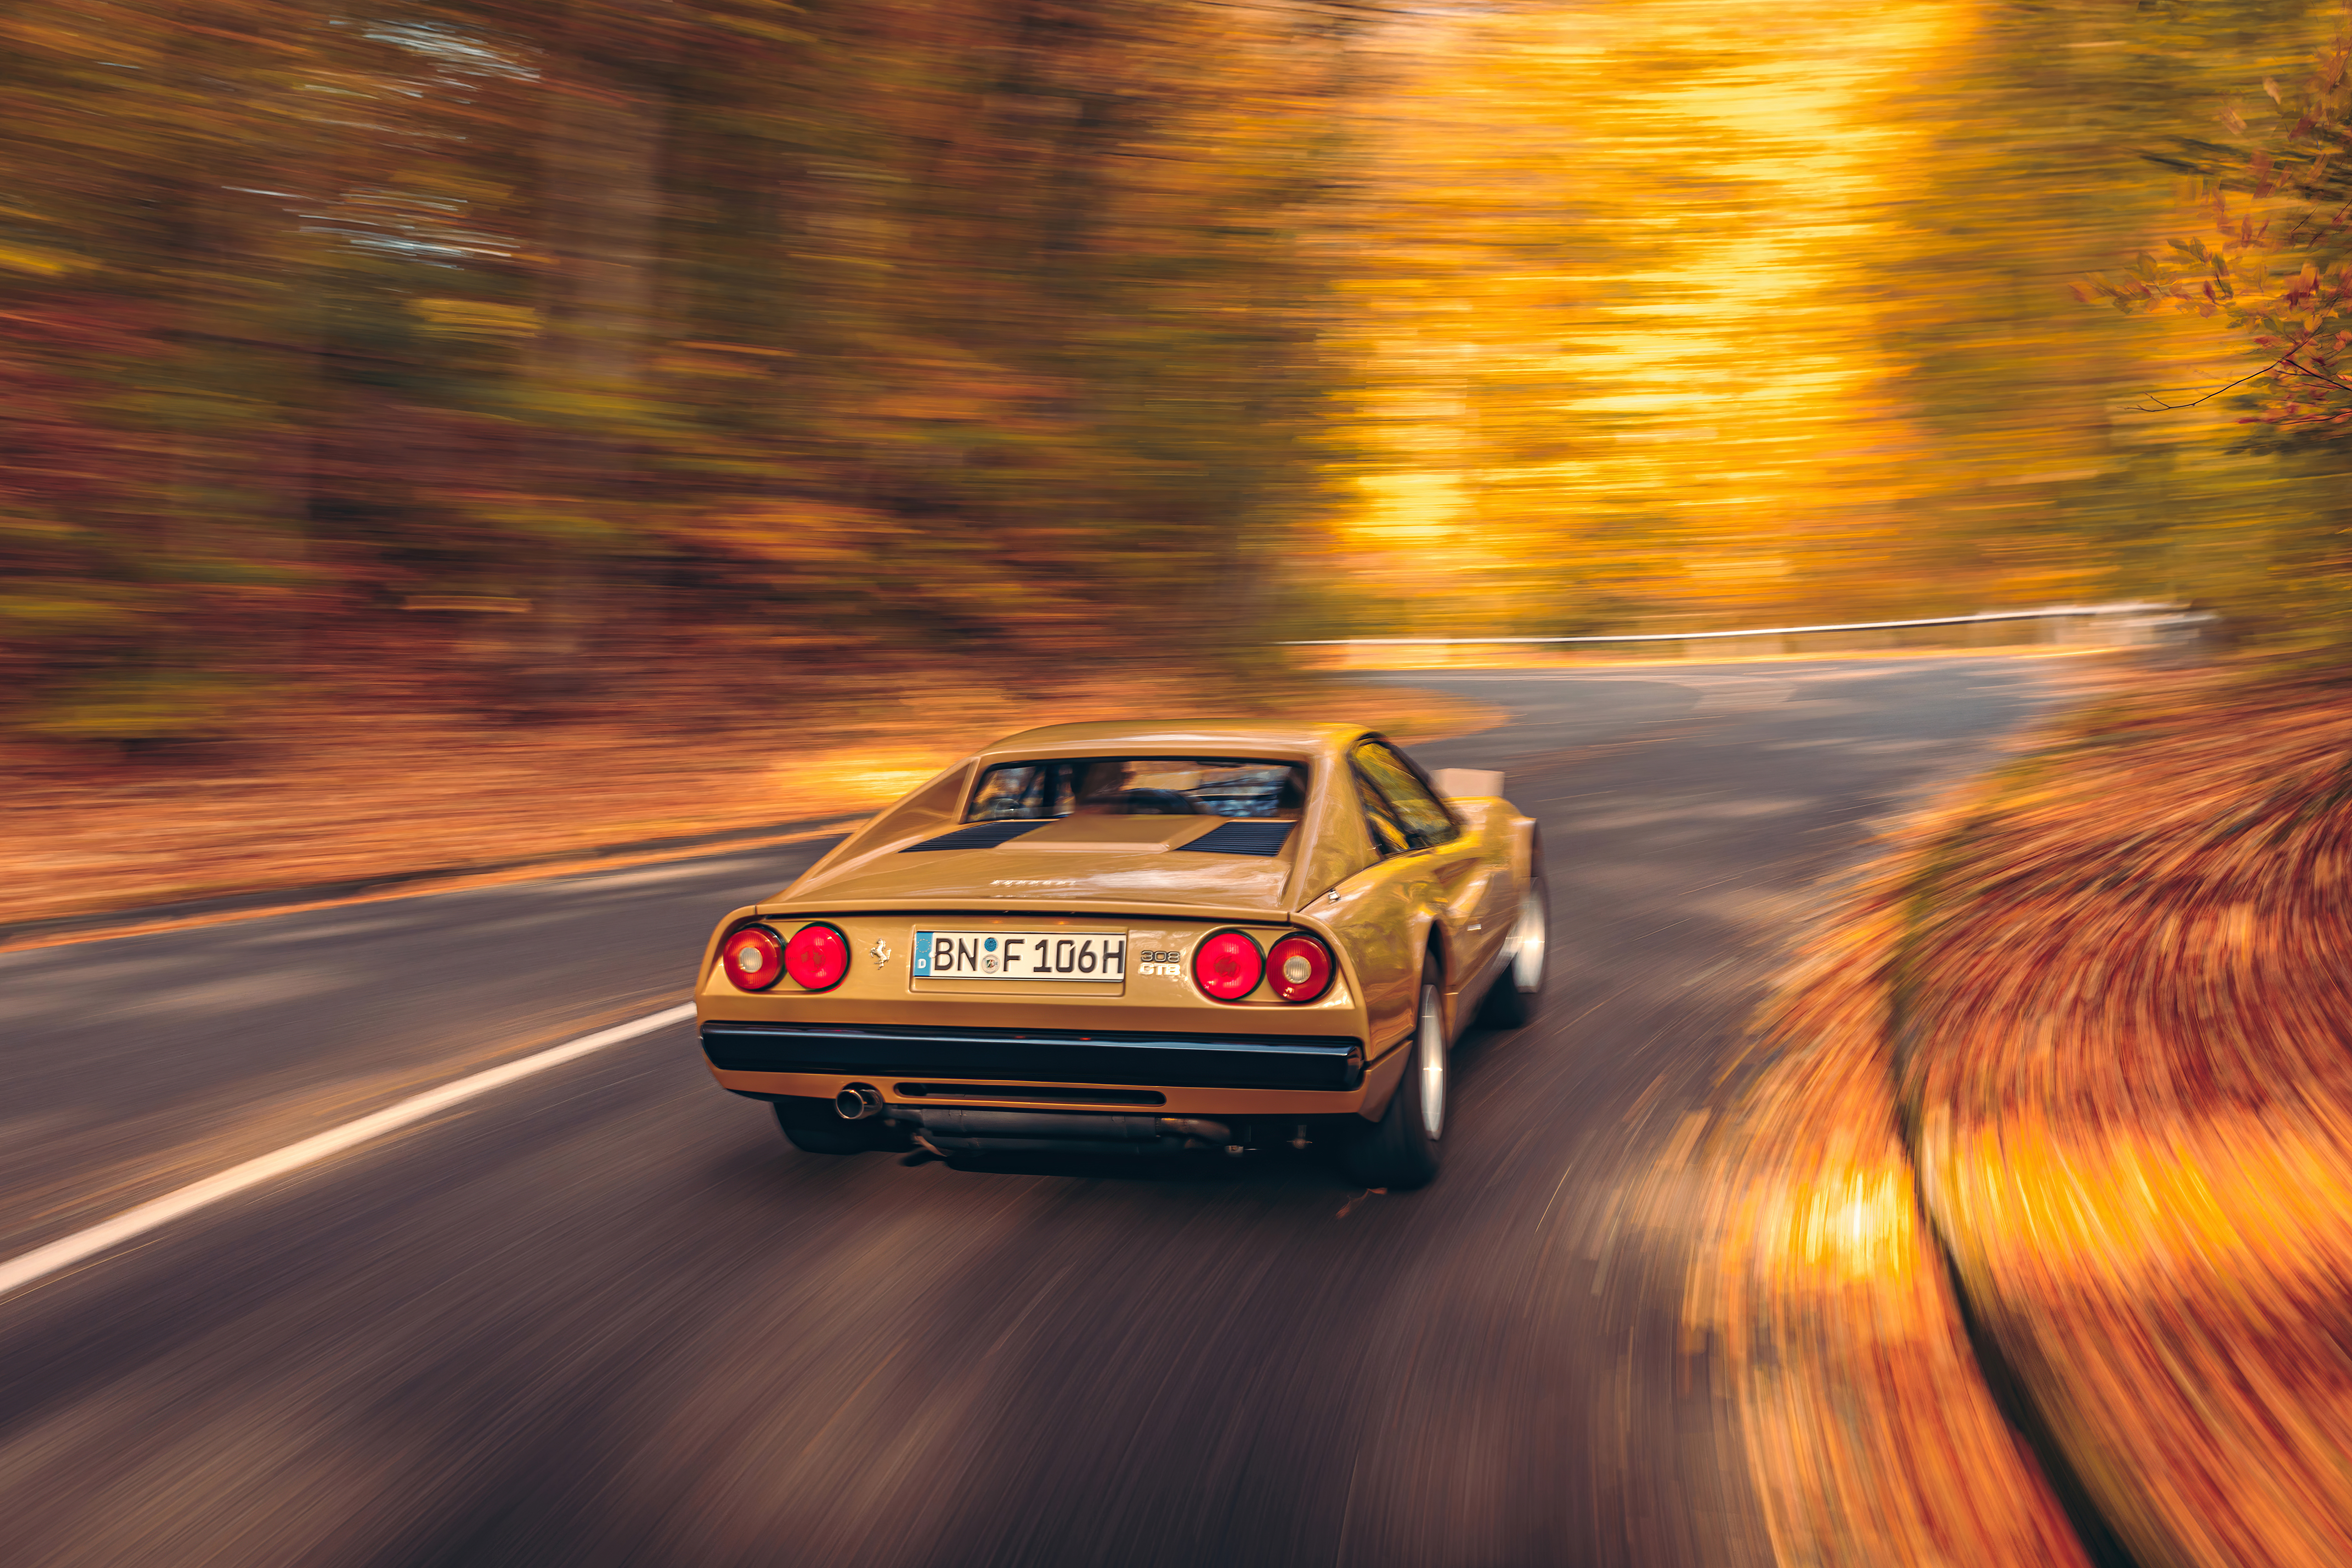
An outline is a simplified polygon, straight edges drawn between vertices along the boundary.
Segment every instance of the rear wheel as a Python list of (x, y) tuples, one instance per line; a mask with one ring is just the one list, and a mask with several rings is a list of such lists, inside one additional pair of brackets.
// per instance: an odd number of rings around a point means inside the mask
[(1488, 991), (1481, 1009), (1480, 1022), (1494, 1027), (1517, 1029), (1531, 1021), (1538, 1009), (1548, 966), (1549, 924), (1548, 888), (1539, 861), (1531, 868), (1511, 937), (1511, 956)]
[(1440, 1142), (1448, 1110), (1448, 1044), (1443, 1016), (1442, 973), (1433, 952), (1425, 958), (1420, 988), (1415, 1030), (1402, 1079), (1380, 1121), (1364, 1128), (1344, 1152), (1343, 1165), (1348, 1173), (1361, 1185), (1398, 1190), (1422, 1187), (1436, 1176), (1440, 1163)]
[(879, 1122), (845, 1121), (836, 1112), (831, 1100), (814, 1098), (793, 1098), (775, 1100), (772, 1109), (784, 1136), (795, 1148), (809, 1153), (840, 1156), (866, 1152), (881, 1146), (875, 1133)]

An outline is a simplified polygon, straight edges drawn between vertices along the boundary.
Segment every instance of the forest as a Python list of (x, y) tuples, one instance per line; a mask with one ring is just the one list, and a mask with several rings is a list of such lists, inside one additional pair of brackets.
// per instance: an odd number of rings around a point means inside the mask
[(2209, 605), (2248, 637), (2341, 637), (2345, 307), (2343, 10), (2294, 0), (1934, 0), (1903, 7), (1655, 1), (1414, 6), (1353, 0), (25, 0), (0, 17), (0, 727), (25, 743), (129, 748), (262, 729), (300, 693), (530, 721), (671, 703), (772, 709), (870, 675), (974, 667), (1028, 680), (1084, 662), (1262, 668), (1291, 637), (1683, 629), (2144, 596)]

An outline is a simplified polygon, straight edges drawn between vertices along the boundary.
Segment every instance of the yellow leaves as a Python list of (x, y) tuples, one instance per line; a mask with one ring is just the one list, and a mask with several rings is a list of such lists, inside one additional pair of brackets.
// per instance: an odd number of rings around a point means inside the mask
[(1904, 1089), (1916, 1103), (1920, 1186), (1971, 1298), (2109, 1518), (2144, 1560), (2331, 1565), (2352, 1558), (2352, 1359), (2339, 1341), (2341, 1281), (2352, 1275), (2352, 1080), (2343, 1072), (2336, 954), (2346, 942), (2336, 847), (2352, 813), (2338, 786), (2352, 725), (2332, 696), (2289, 689), (2174, 693), (2174, 710), (2120, 711), (2084, 731), (2032, 791), (2013, 790), (1953, 840), (1911, 963), (1914, 1049)]
[(57, 277), (86, 268), (89, 263), (81, 258), (64, 252), (17, 243), (0, 243), (0, 268), (40, 277)]
[(929, 780), (959, 757), (956, 750), (946, 746), (884, 748), (866, 748), (812, 760), (796, 757), (771, 768), (781, 811), (784, 805), (815, 796), (861, 808), (889, 804)]
[(2017, 1278), (2023, 1269), (2074, 1278), (2079, 1286), (2171, 1298), (2200, 1275), (2239, 1289), (2326, 1288), (2351, 1240), (2352, 1151), (2313, 1129), (2274, 1125), (2275, 1119), (2236, 1113), (2189, 1129), (2112, 1126), (2091, 1133), (2032, 1122), (1953, 1138), (1948, 1113), (1932, 1112), (1921, 1141), (1922, 1159), (1933, 1168), (1930, 1189), (1950, 1205), (1954, 1234), (1979, 1270), (1995, 1279)]
[(426, 323), (428, 330), (438, 335), (500, 341), (520, 341), (537, 336), (541, 327), (540, 314), (534, 308), (473, 300), (436, 297), (421, 297), (406, 302), (410, 312)]
[(793, 357), (790, 350), (736, 343), (698, 341), (683, 341), (677, 345), (679, 349), (727, 354), (753, 356), (765, 359), (786, 358)]
[[(1946, 1272), (1920, 1223), (1897, 1125), (1889, 1072), (1888, 991), (1907, 870), (1900, 857), (1881, 865), (1775, 994), (1764, 1032), (1780, 1053), (1742, 1098), (1697, 1184), (1713, 1227), (1690, 1272), (1683, 1327), (1685, 1343), (1720, 1336), (1720, 1373), (1778, 1561), (1827, 1568), (1882, 1568), (1888, 1563), (2080, 1566), (2084, 1561), (2057, 1501), (2010, 1433), (1978, 1370)], [(1908, 832), (1916, 846), (1949, 826), (1942, 816), (1923, 816)]]
[(1728, 557), (1696, 558), (1685, 563), (1685, 570), (1694, 578), (1712, 584), (1751, 584), (1782, 579), (1790, 575), (1790, 564), (1785, 556)]
[[(1983, 1324), (2102, 1511), (2140, 1561), (2330, 1568), (2352, 1557), (2352, 1354), (2340, 1341), (2342, 1286), (2352, 1274), (2352, 1079), (2341, 1061), (2344, 839), (2352, 807), (2338, 786), (2352, 725), (2333, 693), (2285, 690), (2117, 709), (1988, 801), (1916, 827), (1913, 847), (1867, 880), (1775, 999), (1766, 1022), (1780, 1053), (1722, 1138), (1708, 1200), (1722, 1216), (1721, 1249), (1694, 1271), (1686, 1326), (1721, 1331), (1749, 1458), (1780, 1561), (1838, 1563), (2081, 1561), (2060, 1511), (1991, 1409), (1918, 1209), (1897, 1129), (1888, 986), (1898, 941), (1907, 945), (1905, 1099), (1916, 1117), (1918, 1188)], [(1938, 867), (1919, 921), (1898, 916), (1929, 863)]]
[(1797, 1190), (1788, 1218), (1788, 1256), (1827, 1272), (1835, 1283), (1872, 1280), (1900, 1281), (1917, 1262), (1918, 1245), (1908, 1172), (1899, 1168), (1882, 1168), (1872, 1174), (1851, 1170), (1839, 1181)]
[[(1917, 339), (1969, 287), (1939, 280), (1935, 301), (1890, 305), (1889, 277), (1916, 233), (1888, 215), (1918, 200), (1941, 133), (1904, 100), (1974, 25), (1969, 6), (1767, 8), (1633, 0), (1601, 16), (1505, 11), (1433, 23), (1401, 85), (1361, 116), (1374, 163), (1350, 293), (1360, 382), (1349, 478), (1359, 501), (1345, 523), (1376, 577), (1424, 582), (1432, 566), (1468, 582), (1496, 554), (1496, 533), (1524, 526), (1549, 544), (1569, 583), (1639, 582), (1619, 613), (1706, 615), (1705, 625), (1885, 592), (1917, 528), (1920, 462), (1935, 437), (1916, 423)], [(1622, 513), (1641, 515), (1662, 549), (1618, 550)], [(1433, 496), (1407, 540), (1395, 502), (1404, 494)], [(1701, 440), (1640, 442), (1651, 425), (1708, 433)], [(1508, 606), (1456, 602), (1462, 614), (1491, 619)], [(1783, 561), (1777, 572), (1717, 567), (1717, 562)], [(1965, 590), (2008, 600), (2008, 581)], [(1661, 73), (1659, 50), (1688, 54)]]
[(654, 357), (654, 367), (660, 374), (753, 381), (772, 375), (777, 361), (793, 358), (791, 351), (721, 342), (688, 341), (677, 342)]

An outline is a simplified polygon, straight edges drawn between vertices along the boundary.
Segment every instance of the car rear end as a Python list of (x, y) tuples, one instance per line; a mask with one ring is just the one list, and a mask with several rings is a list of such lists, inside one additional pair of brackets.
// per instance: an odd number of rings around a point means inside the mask
[(1042, 1144), (1142, 1154), (1295, 1140), (1318, 1118), (1358, 1117), (1385, 1072), (1367, 1032), (1363, 977), (1348, 972), (1339, 942), (1298, 907), (1347, 874), (1352, 816), (1334, 816), (1329, 781), (1346, 727), (1139, 732), (1133, 726), (1062, 726), (1010, 738), (924, 787), (816, 866), (781, 900), (730, 914), (704, 954), (697, 995), (704, 1047), (718, 1081), (734, 1092), (772, 1100), (795, 1143), (836, 1151), (921, 1144), (939, 1152), (1024, 1152)]
[(1189, 1146), (1240, 1146), (1297, 1135), (1298, 1122), (1358, 1112), (1364, 1102), (1367, 1044), (1359, 996), (1328, 938), (1309, 924), (1254, 911), (886, 910), (763, 910), (732, 914), (709, 945), (697, 994), (703, 1046), (718, 1082), (739, 1094), (831, 1109), (843, 1121), (871, 1121), (874, 1147), (920, 1142), (942, 1152), (976, 1152), (992, 1138), (1009, 1152), (1054, 1140), (1104, 1145), (1087, 1152), (1167, 1152)]

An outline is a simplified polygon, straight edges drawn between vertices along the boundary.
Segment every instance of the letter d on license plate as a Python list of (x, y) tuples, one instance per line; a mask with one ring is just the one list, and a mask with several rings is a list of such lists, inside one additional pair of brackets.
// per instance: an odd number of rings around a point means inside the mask
[(916, 930), (911, 975), (915, 978), (957, 978), (1089, 981), (1118, 981), (1124, 978), (1127, 942), (1126, 933), (1064, 933), (1003, 931), (961, 931)]

